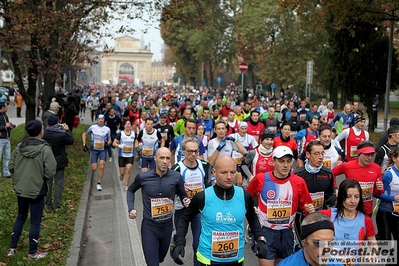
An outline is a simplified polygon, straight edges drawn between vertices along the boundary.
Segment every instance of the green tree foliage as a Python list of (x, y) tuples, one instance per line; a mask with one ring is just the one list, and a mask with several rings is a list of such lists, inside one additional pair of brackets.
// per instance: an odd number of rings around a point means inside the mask
[[(385, 94), (389, 41), (386, 30), (389, 20), (399, 21), (399, 2), (394, 0), (372, 1), (355, 1), (337, 0), (318, 2), (303, 0), (297, 1), (285, 0), (281, 2), (283, 7), (295, 11), (304, 23), (308, 27), (314, 32), (326, 31), (328, 38), (324, 45), (324, 51), (319, 59), (324, 63), (322, 79), (330, 89), (330, 94), (333, 101), (337, 100), (338, 88), (341, 92), (341, 105), (346, 102), (346, 99), (353, 100), (356, 94), (366, 107), (372, 125), (371, 107), (372, 100), (376, 94)], [(392, 76), (391, 89), (395, 88), (398, 84), (398, 56), (395, 49), (392, 65)]]
[[(288, 10), (284, 10), (279, 13), (280, 7), (277, 1), (271, 1), (253, 0), (251, 1), (244, 1), (241, 7), (241, 11), (236, 15), (237, 33), (238, 38), (237, 45), (238, 55), (250, 64), (249, 71), (254, 67), (263, 82), (268, 83), (274, 82), (281, 88), (292, 84), (299, 85), (303, 85), (305, 80), (306, 60), (309, 59), (308, 47), (303, 44), (306, 39), (303, 32), (297, 26), (296, 18), (292, 12)], [(250, 81), (252, 87), (254, 81)]]
[[(15, 81), (18, 85), (27, 107), (26, 116), (26, 122), (35, 118), (36, 83), (44, 82), (44, 98), (54, 94), (54, 84), (61, 79), (62, 67), (72, 67), (77, 70), (84, 64), (89, 64), (93, 63), (88, 54), (95, 46), (95, 39), (100, 40), (103, 35), (100, 31), (101, 26), (108, 23), (114, 18), (124, 13), (129, 18), (136, 18), (144, 11), (153, 12), (161, 9), (162, 0), (150, 1), (112, 1), (108, 0), (102, 1), (80, 0), (35, 0), (31, 1), (21, 0), (14, 1), (0, 0), (0, 15), (4, 20), (4, 25), (0, 32), (0, 44), (13, 69), (15, 76)], [(131, 32), (131, 26), (122, 26), (117, 33)], [(28, 79), (28, 91), (24, 90), (22, 79), (26, 75)]]
[(205, 74), (208, 80), (208, 84), (214, 80), (214, 72), (221, 66), (231, 66), (232, 62), (231, 58), (235, 57), (234, 42), (235, 41), (232, 26), (232, 18), (229, 14), (229, 5), (211, 0), (172, 0), (169, 4), (163, 8), (161, 18), (161, 34), (166, 44), (170, 49), (173, 55), (170, 59), (175, 60), (175, 62), (168, 62), (178, 64), (180, 71), (187, 79), (196, 80), (201, 74), (201, 65), (203, 61), (207, 71)]

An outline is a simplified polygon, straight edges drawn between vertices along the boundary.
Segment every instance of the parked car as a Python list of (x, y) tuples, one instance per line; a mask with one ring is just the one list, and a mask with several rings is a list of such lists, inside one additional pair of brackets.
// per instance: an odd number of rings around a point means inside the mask
[(2, 96), (0, 97), (2, 98), (4, 102), (9, 102), (8, 88), (4, 87), (0, 87), (0, 92)]

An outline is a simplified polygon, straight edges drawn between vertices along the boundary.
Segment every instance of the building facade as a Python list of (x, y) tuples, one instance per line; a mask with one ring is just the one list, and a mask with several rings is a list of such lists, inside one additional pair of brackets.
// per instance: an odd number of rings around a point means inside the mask
[(114, 49), (112, 53), (101, 53), (101, 83), (122, 84), (122, 83), (138, 85), (152, 85), (152, 80), (151, 61), (153, 55), (150, 50), (150, 45), (145, 45), (143, 39), (140, 40), (130, 36), (123, 36), (115, 39)]
[(164, 86), (173, 84), (173, 80), (172, 79), (176, 70), (177, 69), (173, 66), (165, 66), (161, 59), (160, 61), (153, 61), (152, 64), (152, 85), (159, 86)]

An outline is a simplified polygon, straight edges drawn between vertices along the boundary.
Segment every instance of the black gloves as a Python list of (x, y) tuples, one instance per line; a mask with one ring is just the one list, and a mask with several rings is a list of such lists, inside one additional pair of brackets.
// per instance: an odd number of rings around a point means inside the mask
[(178, 245), (172, 244), (170, 250), (170, 254), (175, 263), (179, 265), (183, 265), (183, 262), (179, 256), (180, 254), (182, 258), (185, 254), (185, 250), (183, 245)]
[(263, 259), (265, 259), (267, 255), (266, 242), (265, 238), (262, 235), (255, 243), (254, 247), (252, 249), (257, 257)]

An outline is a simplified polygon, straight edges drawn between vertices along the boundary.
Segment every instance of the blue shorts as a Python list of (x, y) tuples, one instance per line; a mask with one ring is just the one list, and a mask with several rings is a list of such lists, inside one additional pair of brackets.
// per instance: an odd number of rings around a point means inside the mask
[[(262, 234), (265, 238), (267, 243), (266, 244), (267, 254), (266, 259), (273, 260), (279, 258), (283, 259), (288, 257), (293, 254), (294, 246), (294, 237), (292, 229), (276, 230), (271, 229), (266, 227), (262, 227)], [(254, 246), (254, 242), (252, 242), (252, 250)]]
[(155, 169), (155, 160), (152, 158), (145, 157), (141, 157), (141, 168)]
[(101, 150), (97, 150), (91, 149), (90, 153), (91, 157), (90, 155), (91, 164), (96, 163), (97, 163), (98, 159), (98, 158), (103, 161), (106, 161), (107, 153), (107, 149)]

